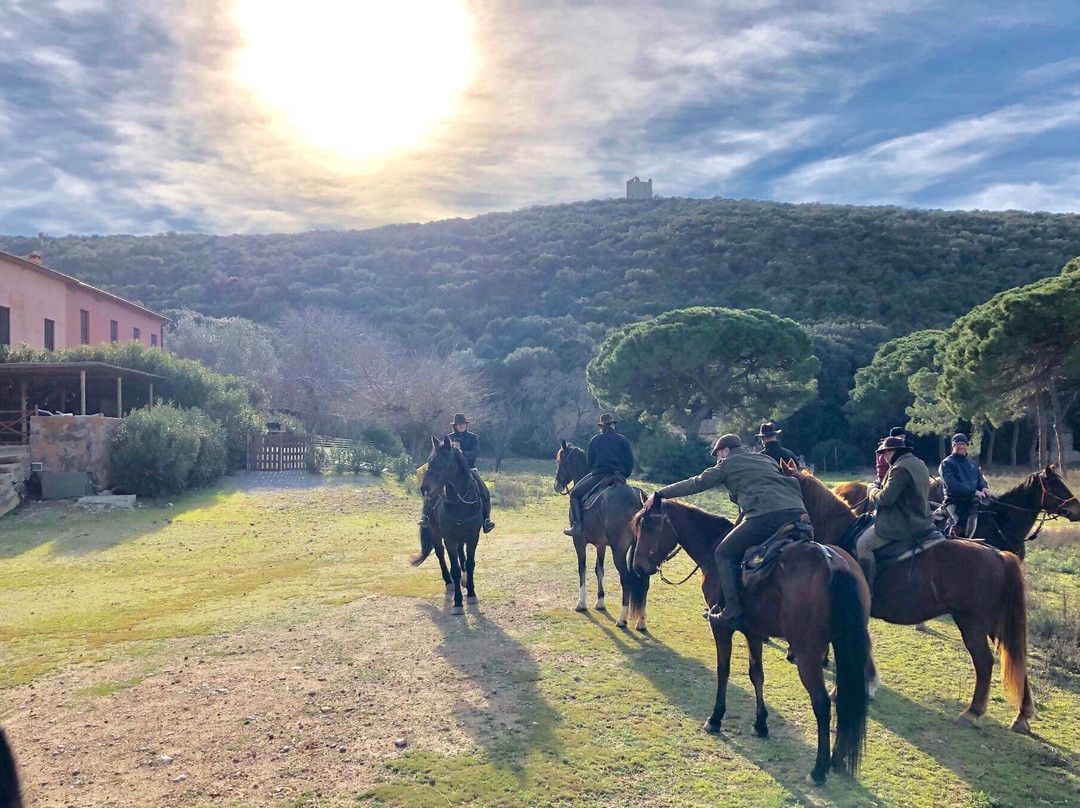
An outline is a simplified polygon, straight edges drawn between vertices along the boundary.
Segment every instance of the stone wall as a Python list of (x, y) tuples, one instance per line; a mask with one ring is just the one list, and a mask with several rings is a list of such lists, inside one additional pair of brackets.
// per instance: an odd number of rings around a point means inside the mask
[(30, 419), (30, 458), (32, 462), (42, 462), (43, 470), (59, 472), (89, 472), (95, 485), (99, 489), (110, 488), (112, 483), (112, 471), (111, 452), (112, 440), (122, 423), (122, 419), (94, 415), (90, 416), (35, 416)]

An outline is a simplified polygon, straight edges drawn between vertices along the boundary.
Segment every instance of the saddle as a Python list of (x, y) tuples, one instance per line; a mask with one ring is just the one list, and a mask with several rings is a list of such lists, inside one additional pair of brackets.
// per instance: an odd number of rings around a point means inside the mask
[(933, 546), (948, 540), (940, 531), (935, 528), (922, 536), (910, 541), (892, 542), (874, 553), (879, 572), (900, 562), (917, 557)]
[(582, 511), (589, 511), (599, 500), (602, 494), (607, 490), (617, 484), (626, 484), (626, 478), (621, 474), (611, 474), (603, 477), (592, 491), (587, 496), (582, 503)]
[(789, 547), (796, 544), (813, 542), (814, 533), (808, 517), (804, 515), (798, 520), (782, 527), (763, 543), (750, 547), (743, 556), (741, 577), (743, 588), (755, 586), (765, 581), (771, 574), (782, 553)]

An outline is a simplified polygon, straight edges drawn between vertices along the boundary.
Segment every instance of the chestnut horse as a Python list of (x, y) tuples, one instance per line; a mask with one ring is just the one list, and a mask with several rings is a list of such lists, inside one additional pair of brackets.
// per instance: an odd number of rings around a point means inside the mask
[[(817, 756), (809, 778), (818, 785), (825, 782), (829, 768), (856, 773), (865, 741), (869, 685), (877, 687), (868, 628), (870, 594), (856, 560), (838, 548), (827, 549), (815, 542), (802, 542), (785, 548), (769, 577), (746, 592), (744, 628), (750, 660), (749, 673), (756, 695), (755, 734), (767, 737), (767, 712), (763, 697), (762, 645), (765, 637), (785, 637), (795, 651), (800, 678), (810, 696), (817, 725)], [(710, 609), (721, 600), (714, 550), (733, 525), (729, 520), (680, 502), (650, 497), (632, 522), (634, 534), (633, 571), (645, 577), (653, 574), (682, 547), (703, 572), (702, 591)], [(725, 713), (733, 631), (712, 622), (717, 655), (717, 690), (713, 713), (703, 726), (708, 733), (718, 733)], [(829, 755), (831, 704), (821, 665), (831, 641), (836, 661), (836, 698), (837, 728), (835, 746)]]
[[(846, 502), (856, 515), (863, 515), (871, 511), (868, 499), (869, 487), (867, 483), (860, 481), (852, 481), (836, 485), (832, 490), (835, 494)], [(941, 503), (944, 498), (944, 490), (941, 478), (931, 476), (930, 481), (929, 500), (933, 503)]]
[[(446, 436), (442, 442), (432, 436), (432, 452), (428, 459), (420, 487), (423, 497), (438, 497), (430, 516), (431, 524), (421, 530), (421, 553), (411, 560), (412, 566), (420, 566), (434, 549), (439, 561), (446, 588), (454, 590), (453, 614), (464, 614), (460, 581), (462, 568), (466, 573), (466, 587), (469, 604), (478, 603), (474, 583), (475, 556), (483, 520), (483, 505), (478, 488), (462, 452)], [(444, 556), (444, 547), (449, 559), (449, 571)]]
[[(870, 615), (897, 625), (910, 625), (948, 614), (954, 619), (973, 662), (976, 678), (972, 701), (956, 720), (957, 725), (971, 726), (986, 712), (994, 658), (986, 638), (995, 641), (1001, 657), (1003, 689), (1019, 711), (1010, 728), (1016, 732), (1028, 734), (1034, 711), (1027, 674), (1027, 620), (1024, 581), (1019, 558), (1014, 554), (965, 540), (953, 539), (934, 545), (920, 555), (879, 570), (876, 579)], [(823, 483), (807, 471), (785, 466), (785, 473), (799, 480), (803, 499), (819, 541), (836, 544), (856, 518), (850, 507)]]
[[(636, 613), (636, 630), (646, 632), (644, 601), (647, 597), (648, 579), (641, 579), (631, 574), (628, 567), (628, 552), (633, 540), (629, 525), (632, 517), (641, 507), (644, 497), (640, 489), (619, 482), (603, 491), (595, 505), (584, 512), (582, 536), (573, 540), (578, 561), (579, 583), (579, 599), (575, 609), (586, 612), (586, 545), (595, 545), (597, 556), (595, 571), (598, 589), (595, 609), (606, 610), (603, 584), (606, 547), (610, 546), (622, 589), (622, 608), (616, 626), (625, 627), (628, 619), (631, 589), (635, 587), (642, 590), (640, 595), (641, 607)], [(556, 456), (557, 467), (554, 489), (559, 494), (567, 493), (568, 487), (583, 478), (588, 471), (586, 451), (563, 440)]]

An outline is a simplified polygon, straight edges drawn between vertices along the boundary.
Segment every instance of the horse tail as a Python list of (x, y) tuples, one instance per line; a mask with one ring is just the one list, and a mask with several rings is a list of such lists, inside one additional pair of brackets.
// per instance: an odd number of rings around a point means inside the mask
[(421, 552), (413, 557), (410, 561), (410, 564), (415, 567), (420, 566), (428, 557), (434, 549), (434, 543), (431, 537), (430, 529), (425, 527), (420, 529), (420, 534)]
[(1027, 621), (1025, 585), (1019, 559), (1012, 553), (1000, 552), (999, 556), (1003, 561), (1005, 576), (1003, 595), (995, 629), (995, 639), (1001, 662), (1002, 674), (1002, 684), (1011, 702), (1018, 707), (1022, 705), (1027, 677)]
[(870, 653), (870, 641), (867, 627), (868, 617), (860, 597), (858, 579), (851, 571), (839, 570), (833, 574), (830, 584), (830, 629), (836, 664), (836, 701), (837, 727), (834, 757), (835, 767), (856, 774), (865, 745), (868, 710), (867, 670)]
[(2, 730), (0, 730), (0, 808), (21, 808), (22, 802), (20, 795), (19, 785), (14, 758), (10, 747)]
[(650, 587), (650, 575), (640, 575), (633, 569), (636, 540), (631, 542), (627, 554), (628, 581), (627, 585), (629, 592), (629, 614), (631, 620), (638, 620), (645, 610), (648, 592)]

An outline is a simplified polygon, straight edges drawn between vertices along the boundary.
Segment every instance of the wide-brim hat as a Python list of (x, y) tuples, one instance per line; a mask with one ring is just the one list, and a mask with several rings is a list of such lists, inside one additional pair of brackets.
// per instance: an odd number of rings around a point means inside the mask
[(600, 417), (597, 425), (602, 427), (616, 424), (620, 422), (612, 413), (603, 413)]
[(456, 426), (460, 424), (468, 426), (469, 422), (465, 414), (461, 413), (458, 413), (454, 415), (452, 426)]
[(902, 438), (894, 436), (889, 436), (881, 440), (876, 450), (876, 454), (886, 451), (891, 451), (906, 448), (910, 448), (910, 444)]
[(714, 457), (720, 450), (742, 447), (742, 440), (737, 434), (727, 433), (717, 438), (712, 447), (711, 453)]
[(777, 428), (773, 422), (765, 422), (761, 424), (758, 433), (754, 436), (759, 438), (764, 437), (773, 437), (782, 433), (782, 429)]

